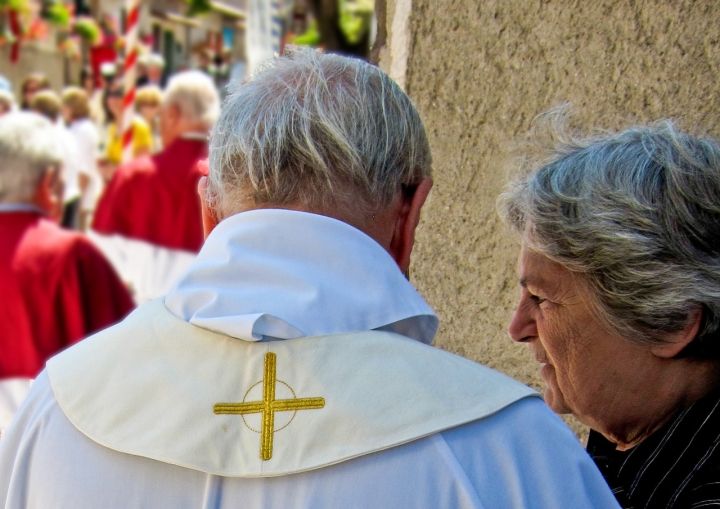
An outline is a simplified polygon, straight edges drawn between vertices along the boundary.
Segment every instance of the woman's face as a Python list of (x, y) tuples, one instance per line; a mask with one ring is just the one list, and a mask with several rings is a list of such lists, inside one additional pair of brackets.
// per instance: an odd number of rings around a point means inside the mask
[(121, 121), (123, 113), (123, 100), (124, 92), (122, 88), (118, 86), (112, 86), (108, 89), (107, 96), (107, 103), (108, 107), (115, 117), (116, 121), (119, 122)]
[(584, 423), (596, 429), (604, 427), (609, 416), (614, 419), (633, 418), (629, 415), (636, 400), (648, 397), (652, 394), (652, 383), (657, 360), (649, 347), (626, 339), (609, 330), (597, 318), (592, 309), (589, 291), (580, 277), (544, 256), (533, 252), (523, 246), (518, 265), (521, 289), (520, 301), (508, 331), (513, 340), (528, 343), (536, 359), (541, 365), (541, 375), (546, 384), (545, 401), (556, 413), (572, 413)]
[(145, 105), (141, 107), (140, 106), (139, 111), (141, 115), (146, 121), (146, 122), (152, 126), (154, 123), (159, 111), (159, 106), (149, 105)]
[(35, 95), (40, 91), (40, 83), (34, 80), (30, 80), (26, 85), (23, 95), (26, 103), (29, 104), (32, 100)]
[(83, 81), (83, 85), (84, 89), (91, 92), (94, 91), (95, 87), (95, 81), (93, 76), (91, 75), (86, 75)]

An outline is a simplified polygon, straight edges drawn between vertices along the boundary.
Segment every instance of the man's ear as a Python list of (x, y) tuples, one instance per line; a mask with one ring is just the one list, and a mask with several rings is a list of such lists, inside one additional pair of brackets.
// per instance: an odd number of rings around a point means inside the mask
[(202, 220), (205, 238), (207, 238), (219, 222), (216, 211), (208, 205), (207, 195), (208, 181), (208, 176), (204, 176), (199, 180), (198, 187), (198, 193), (200, 197), (202, 210)]
[(55, 168), (49, 168), (42, 177), (35, 191), (32, 202), (50, 216), (53, 220), (58, 221), (62, 218), (63, 206), (62, 199), (64, 187), (59, 174), (59, 170)]
[(174, 123), (178, 122), (181, 119), (182, 113), (180, 109), (177, 104), (172, 104), (168, 105), (168, 113), (170, 120)]
[(390, 251), (399, 267), (403, 273), (407, 273), (410, 266), (411, 255), (414, 244), (415, 236), (415, 232), (420, 220), (421, 210), (432, 188), (433, 184), (432, 178), (428, 177), (422, 181), (414, 190), (411, 196), (404, 197), (404, 201), (397, 219), (393, 238)]
[(692, 313), (686, 328), (682, 331), (673, 334), (669, 334), (666, 342), (652, 347), (651, 351), (656, 357), (667, 358), (674, 358), (692, 342), (698, 334), (702, 319), (702, 311), (698, 309)]

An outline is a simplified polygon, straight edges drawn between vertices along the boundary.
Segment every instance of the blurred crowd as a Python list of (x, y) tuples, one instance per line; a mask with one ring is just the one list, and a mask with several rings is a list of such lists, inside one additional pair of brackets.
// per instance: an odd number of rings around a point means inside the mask
[[(94, 211), (103, 190), (123, 160), (122, 122), (124, 106), (125, 82), (120, 74), (121, 64), (105, 63), (96, 76), (90, 67), (83, 68), (77, 85), (58, 90), (53, 89), (47, 76), (39, 72), (32, 73), (15, 86), (18, 94), (13, 94), (13, 85), (0, 75), (0, 115), (18, 110), (35, 112), (49, 119), (54, 125), (65, 151), (64, 170), (65, 174), (64, 209), (62, 223), (64, 227), (85, 231), (89, 228)], [(159, 113), (168, 79), (163, 58), (158, 54), (147, 54), (140, 57), (137, 67), (137, 75), (132, 124), (133, 158), (159, 153), (164, 148), (159, 123)], [(244, 78), (244, 66), (242, 62), (231, 63), (229, 52), (215, 58), (209, 54), (200, 54), (198, 70), (210, 77), (222, 96), (229, 81)]]

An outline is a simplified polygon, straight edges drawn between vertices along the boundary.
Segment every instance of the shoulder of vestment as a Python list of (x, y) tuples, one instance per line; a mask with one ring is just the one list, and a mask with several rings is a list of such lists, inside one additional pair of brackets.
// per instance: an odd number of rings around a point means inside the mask
[(142, 306), (121, 323), (82, 342), (48, 362), (48, 374), (60, 408), (77, 429), (96, 442), (111, 449), (209, 473), (226, 476), (257, 477), (284, 475), (320, 468), (399, 445), (494, 414), (522, 398), (537, 396), (535, 391), (499, 373), (468, 360), (393, 333), (376, 331), (251, 343), (199, 328), (173, 316), (159, 299)]

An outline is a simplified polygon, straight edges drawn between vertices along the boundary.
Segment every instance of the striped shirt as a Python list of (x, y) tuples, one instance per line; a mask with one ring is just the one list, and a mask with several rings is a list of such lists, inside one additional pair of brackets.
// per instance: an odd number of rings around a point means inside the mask
[(628, 451), (617, 451), (614, 444), (592, 430), (586, 448), (605, 478), (621, 506), (627, 509), (671, 509), (720, 508), (720, 415), (720, 391), (715, 391), (681, 412), (663, 427), (641, 443)]

